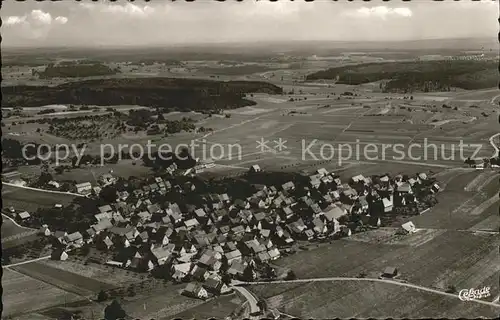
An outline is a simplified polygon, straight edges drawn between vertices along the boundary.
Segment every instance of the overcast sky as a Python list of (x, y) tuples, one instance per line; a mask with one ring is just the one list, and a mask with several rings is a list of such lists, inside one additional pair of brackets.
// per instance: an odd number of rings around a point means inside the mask
[(103, 0), (95, 3), (84, 1), (39, 2), (31, 1), (21, 2), (9, 1), (4, 3), (1, 11), (3, 46), (34, 46), (161, 45), (181, 43), (234, 42), (280, 40), (284, 41), (295, 40), (380, 41), (475, 37), (496, 37), (498, 30), (498, 2), (487, 0), (476, 2), (465, 0), (458, 2), (446, 1), (442, 3), (423, 0), (409, 2), (395, 1), (385, 2), (374, 0), (370, 2), (334, 2), (318, 0), (314, 3), (281, 1), (272, 3), (267, 1), (221, 2), (202, 0), (190, 3), (164, 0), (138, 1), (131, 3), (125, 1), (107, 2)]

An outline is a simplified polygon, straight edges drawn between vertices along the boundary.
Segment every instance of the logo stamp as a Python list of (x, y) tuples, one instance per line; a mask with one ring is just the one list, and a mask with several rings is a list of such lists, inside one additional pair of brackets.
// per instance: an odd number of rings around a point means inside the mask
[(471, 288), (469, 289), (461, 289), (458, 295), (460, 300), (465, 301), (470, 301), (472, 300), (485, 298), (490, 296), (491, 295), (490, 291), (490, 287), (485, 287), (478, 289)]

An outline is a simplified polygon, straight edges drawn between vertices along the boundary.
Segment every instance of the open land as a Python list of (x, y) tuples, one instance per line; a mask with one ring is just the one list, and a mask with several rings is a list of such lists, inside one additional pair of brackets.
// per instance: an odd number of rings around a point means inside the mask
[[(405, 217), (388, 226), (330, 243), (315, 245), (273, 262), (280, 269), (292, 269), (299, 279), (324, 277), (357, 276), (361, 271), (376, 277), (387, 266), (397, 267), (402, 278), (413, 284), (444, 290), (451, 285), (461, 288), (492, 287), (490, 301), (499, 294), (498, 279), (499, 266), (498, 253), (498, 232), (498, 173), (488, 168), (483, 171), (464, 167), (464, 157), (488, 158), (495, 152), (488, 139), (499, 130), (496, 115), (498, 90), (493, 88), (490, 62), (470, 65), (460, 64), (463, 72), (429, 92), (404, 93), (399, 90), (402, 81), (381, 85), (380, 71), (384, 64), (373, 62), (381, 57), (385, 62), (403, 60), (391, 72), (413, 66), (411, 53), (390, 54), (377, 52), (351, 57), (349, 61), (339, 60), (340, 54), (319, 54), (315, 59), (297, 64), (293, 61), (268, 61), (267, 57), (235, 58), (239, 63), (219, 64), (220, 53), (203, 59), (182, 55), (161, 63), (125, 65), (112, 56), (101, 59), (112, 70), (120, 66), (120, 72), (104, 76), (94, 75), (83, 79), (94, 91), (90, 94), (77, 90), (82, 79), (33, 78), (31, 68), (42, 69), (50, 61), (29, 61), (29, 57), (10, 60), (2, 70), (5, 78), (3, 85), (40, 85), (44, 88), (27, 87), (24, 95), (12, 87), (3, 91), (10, 107), (22, 106), (23, 116), (12, 115), (2, 119), (4, 137), (20, 141), (51, 144), (85, 142), (87, 154), (99, 155), (101, 142), (112, 145), (153, 142), (174, 145), (195, 141), (200, 144), (192, 156), (206, 159), (202, 146), (222, 145), (235, 153), (213, 158), (216, 166), (203, 173), (209, 177), (236, 176), (256, 164), (266, 171), (312, 172), (321, 166), (347, 179), (357, 174), (414, 174), (422, 171), (436, 176), (442, 187), (436, 206), (419, 216)], [(291, 316), (319, 318), (338, 317), (496, 317), (498, 309), (391, 284), (348, 281), (312, 283), (253, 285), (247, 288), (271, 307)], [(5, 314), (29, 316), (33, 319), (55, 319), (62, 301), (69, 303), (95, 296), (99, 290), (132, 285), (143, 280), (132, 273), (91, 263), (87, 265), (71, 259), (66, 262), (46, 260), (6, 269), (3, 277)], [(122, 304), (127, 313), (138, 318), (223, 318), (242, 306), (243, 301), (234, 294), (203, 302), (179, 295), (183, 285), (156, 286), (124, 300)], [(212, 128), (209, 132), (182, 132), (169, 135), (117, 130), (111, 120), (103, 117), (94, 128), (76, 127), (49, 133), (50, 124), (31, 122), (50, 118), (69, 119), (80, 116), (103, 116), (111, 114), (110, 107), (124, 114), (150, 105), (163, 106), (162, 116), (170, 121), (192, 118), (198, 127)], [(57, 203), (68, 205), (75, 196), (42, 192), (3, 185), (2, 193), (3, 206), (32, 212), (39, 208), (53, 207)], [(55, 180), (84, 182), (109, 172), (124, 178), (150, 176), (152, 171), (139, 161), (124, 160), (106, 166), (75, 168), (53, 176)], [(347, 144), (354, 151), (367, 145), (392, 146), (397, 143), (407, 150), (411, 144), (421, 144), (401, 159), (391, 146), (386, 149), (383, 158), (349, 154)], [(235, 91), (211, 92), (212, 97), (200, 105), (203, 87), (218, 88), (217, 81), (235, 81)], [(394, 236), (395, 228), (410, 219), (419, 230), (413, 234), (402, 237)], [(4, 219), (1, 239), (23, 233), (22, 229)], [(322, 144), (333, 144), (326, 159), (317, 159), (302, 150), (314, 140), (310, 152), (319, 158)], [(102, 311), (103, 306), (89, 303), (78, 308), (88, 316)], [(20, 166), (22, 176), (38, 176), (39, 166)], [(189, 98), (179, 87), (190, 87), (194, 83), (201, 86), (194, 89), (196, 99)], [(74, 100), (72, 96), (57, 93), (60, 88), (77, 91), (84, 99)], [(213, 110), (219, 104), (225, 104), (220, 113), (204, 114), (186, 109)], [(98, 105), (95, 110), (68, 110), (71, 104), (79, 108), (84, 105)], [(261, 138), (268, 142), (269, 150), (262, 151), (255, 147)], [(137, 101), (132, 91), (153, 87)], [(369, 82), (345, 76), (352, 70), (363, 79), (370, 72)], [(285, 147), (278, 151), (274, 148), (279, 139), (287, 141)], [(108, 88), (117, 99), (111, 100), (100, 90)], [(171, 107), (174, 99), (182, 101), (176, 111)], [(164, 98), (157, 97), (163, 90), (172, 90)], [(327, 79), (338, 74), (342, 77), (337, 82)], [(56, 109), (53, 113), (39, 114), (43, 109)], [(246, 81), (260, 81), (258, 86), (247, 85)], [(460, 138), (467, 147), (456, 148)], [(163, 77), (178, 78), (174, 81), (158, 79)], [(148, 59), (159, 60), (157, 53)], [(423, 148), (434, 143), (436, 148)]]

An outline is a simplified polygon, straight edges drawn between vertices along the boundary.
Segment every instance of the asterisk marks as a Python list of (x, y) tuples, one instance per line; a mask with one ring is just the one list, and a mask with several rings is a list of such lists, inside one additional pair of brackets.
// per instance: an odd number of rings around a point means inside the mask
[(274, 149), (280, 152), (287, 148), (286, 146), (287, 140), (285, 140), (281, 138), (277, 139), (279, 140), (275, 140), (273, 141), (276, 145)]
[(281, 138), (272, 141), (275, 145), (273, 148), (268, 145), (272, 142), (270, 140), (266, 140), (262, 137), (260, 140), (256, 141), (257, 145), (256, 148), (261, 150), (259, 151), (264, 152), (280, 152), (287, 148), (286, 143), (288, 141)]
[(256, 149), (260, 149), (260, 152), (265, 152), (270, 150), (272, 149), (268, 146), (269, 140), (265, 140), (262, 136), (261, 139), (257, 141), (256, 140), (257, 145)]

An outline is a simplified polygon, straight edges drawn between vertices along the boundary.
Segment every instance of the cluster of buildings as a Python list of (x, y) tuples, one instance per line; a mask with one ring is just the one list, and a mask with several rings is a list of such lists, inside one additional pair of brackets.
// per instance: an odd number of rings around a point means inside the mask
[[(309, 182), (289, 181), (279, 186), (271, 185), (254, 185), (256, 192), (245, 198), (235, 198), (225, 193), (208, 193), (200, 195), (202, 201), (195, 205), (168, 201), (160, 202), (155, 199), (172, 191), (182, 194), (199, 193), (194, 184), (181, 185), (173, 178), (156, 177), (153, 183), (147, 183), (134, 190), (117, 190), (116, 202), (100, 206), (94, 216), (94, 222), (85, 231), (68, 234), (62, 231), (52, 231), (45, 225), (40, 230), (44, 235), (53, 237), (65, 250), (91, 244), (98, 249), (108, 253), (109, 260), (100, 262), (141, 272), (157, 272), (177, 282), (189, 282), (184, 293), (199, 298), (205, 298), (211, 294), (222, 294), (230, 290), (227, 285), (231, 279), (250, 280), (267, 277), (270, 271), (269, 262), (278, 259), (281, 255), (293, 252), (293, 247), (297, 242), (316, 240), (339, 236), (348, 236), (363, 224), (380, 226), (380, 215), (391, 212), (395, 206), (403, 206), (418, 202), (420, 194), (438, 192), (438, 184), (430, 183), (424, 172), (412, 178), (400, 176), (391, 177), (387, 175), (369, 178), (358, 174), (346, 182), (324, 169), (319, 169), (315, 174), (308, 177)], [(262, 171), (255, 165), (249, 169), (254, 173)]]

